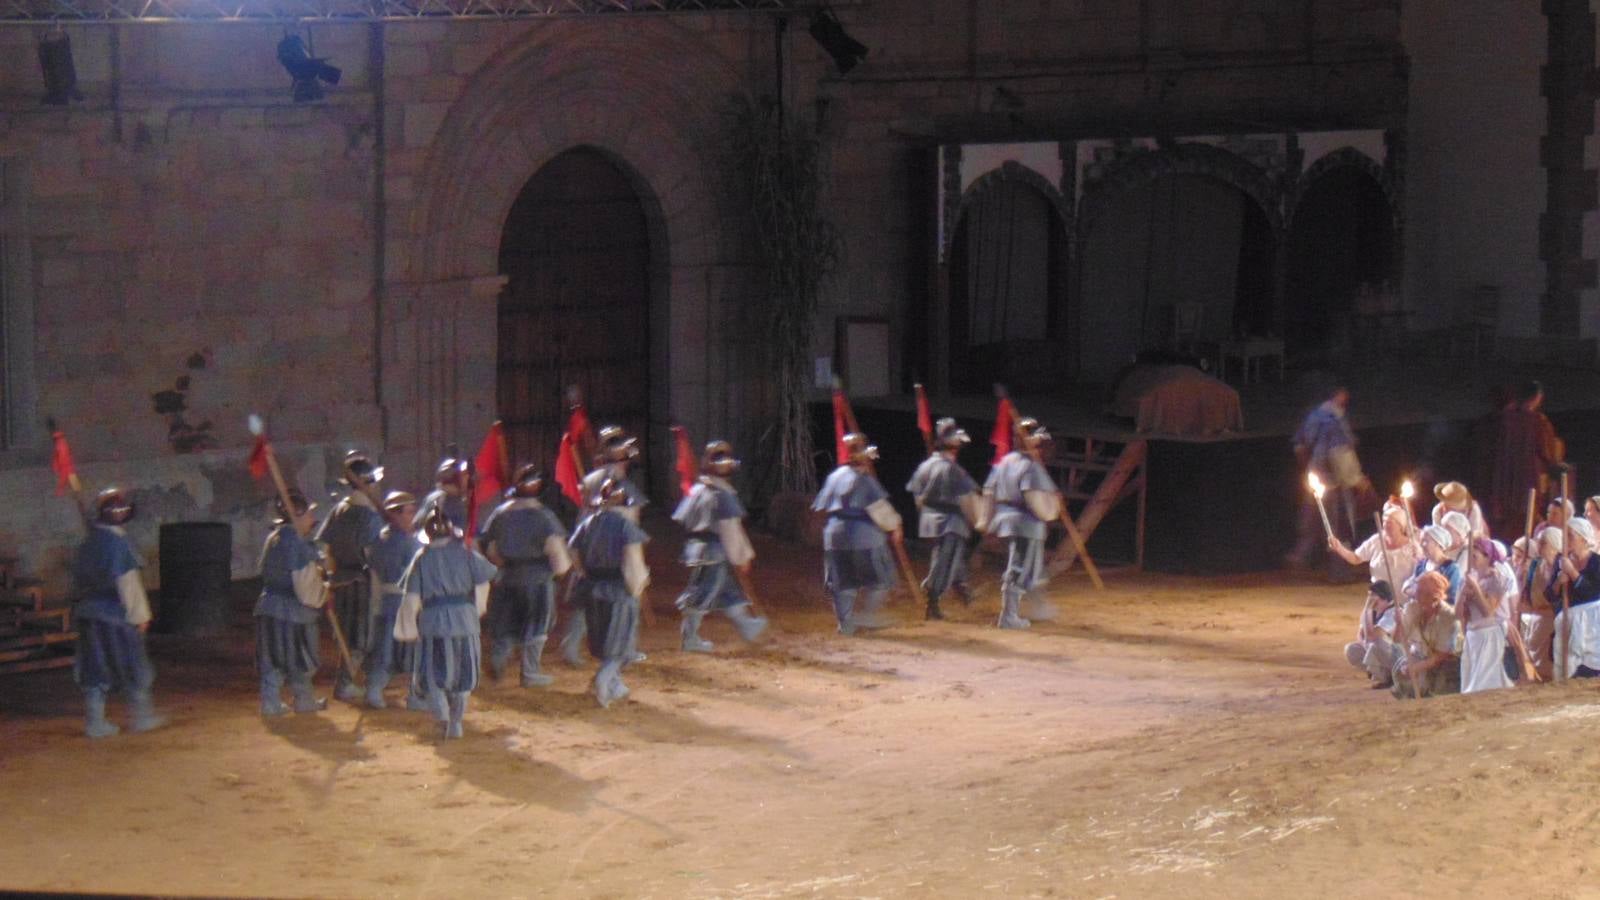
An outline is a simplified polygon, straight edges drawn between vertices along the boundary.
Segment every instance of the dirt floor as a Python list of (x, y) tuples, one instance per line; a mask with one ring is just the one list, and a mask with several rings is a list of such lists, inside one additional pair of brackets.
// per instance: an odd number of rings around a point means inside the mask
[(554, 664), (554, 688), (487, 687), (474, 694), (464, 741), (439, 744), (433, 723), (403, 710), (368, 712), (336, 702), (325, 714), (265, 722), (256, 715), (247, 620), (221, 641), (154, 638), (159, 703), (173, 720), (156, 733), (91, 742), (80, 734), (81, 702), (62, 672), (0, 682), (0, 887), (175, 894), (347, 897), (484, 896), (735, 897), (1061, 896), (1065, 897), (1600, 896), (1599, 691), (1584, 683), (1399, 704), (1342, 661), (1360, 602), (1359, 589), (1264, 577), (1201, 580), (1125, 576), (1097, 594), (1077, 575), (1053, 589), (1062, 617), (1026, 633), (994, 630), (995, 566), (978, 575), (979, 603), (928, 625), (899, 597), (903, 626), (858, 639), (836, 636), (818, 588), (816, 552), (758, 539), (758, 576), (776, 622), (769, 642), (740, 648), (725, 621), (707, 627), (719, 650), (712, 657), (678, 653), (670, 600), (682, 580), (665, 540), (652, 544), (657, 622), (644, 639), (650, 660), (629, 670), (632, 699), (602, 711), (585, 694), (589, 673)]

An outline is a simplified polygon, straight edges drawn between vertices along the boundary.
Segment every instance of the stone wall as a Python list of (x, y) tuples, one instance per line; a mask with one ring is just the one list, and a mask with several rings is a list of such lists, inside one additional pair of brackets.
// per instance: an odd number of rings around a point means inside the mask
[[(830, 355), (836, 316), (885, 316), (894, 332), (890, 371), (907, 379), (903, 350), (930, 292), (936, 169), (930, 155), (940, 142), (1053, 140), (1124, 134), (1259, 132), (1283, 127), (1400, 128), (1405, 122), (1405, 80), (1396, 0), (1153, 0), (878, 0), (838, 11), (847, 29), (872, 49), (868, 61), (844, 78), (796, 20), (777, 66), (772, 17), (737, 13), (476, 23), (320, 24), (309, 28), (315, 51), (345, 69), (343, 81), (319, 104), (295, 104), (274, 55), (278, 26), (69, 26), (84, 100), (68, 108), (41, 108), (33, 29), (0, 27), (0, 219), (12, 422), (4, 477), (12, 508), (52, 509), (42, 419), (54, 414), (71, 436), (92, 484), (123, 477), (163, 497), (181, 489), (194, 501), (159, 507), (167, 518), (256, 516), (254, 486), (216, 487), (249, 446), (243, 416), (262, 411), (280, 443), (304, 445), (323, 463), (352, 444), (382, 452), (400, 484), (418, 486), (446, 442), (473, 447), (495, 414), (497, 255), (503, 220), (522, 185), (556, 154), (579, 145), (599, 148), (636, 182), (658, 247), (652, 297), (652, 435), (658, 471), (666, 471), (669, 421), (755, 445), (771, 405), (758, 272), (717, 146), (727, 96), (772, 94), (781, 76), (787, 103), (816, 120), (833, 154), (832, 209), (847, 238), (847, 257), (818, 314), (817, 354)], [(71, 530), (39, 513), (0, 515), (0, 550), (18, 549), (40, 570), (59, 558), (47, 549)]]

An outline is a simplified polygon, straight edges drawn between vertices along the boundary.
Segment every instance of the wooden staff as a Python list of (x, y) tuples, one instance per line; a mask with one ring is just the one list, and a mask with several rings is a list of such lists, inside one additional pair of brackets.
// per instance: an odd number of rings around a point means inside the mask
[[(1069, 507), (1063, 492), (1057, 491), (1059, 507), (1058, 517), (1093, 583), (1097, 590), (1104, 590), (1105, 586), (1097, 567), (1089, 553), (1084, 538), (1072, 519)], [(1013, 438), (1013, 448), (1017, 443), (1015, 438), (1016, 422), (1023, 418), (1013, 404), (1012, 422)], [(1004, 396), (1004, 389), (997, 386), (997, 390)]]
[[(1563, 581), (1561, 589), (1561, 619), (1562, 627), (1559, 631), (1559, 654), (1556, 663), (1555, 673), (1557, 682), (1565, 682), (1571, 674), (1567, 671), (1571, 624), (1569, 615), (1570, 603), (1571, 580)], [(1563, 555), (1570, 555), (1572, 548), (1572, 541), (1570, 523), (1572, 516), (1567, 510), (1569, 485), (1567, 471), (1562, 471), (1561, 476), (1561, 494), (1563, 517)], [(1561, 559), (1558, 555), (1557, 563), (1558, 573)]]
[[(269, 472), (288, 520), (302, 538), (309, 538), (308, 531), (302, 530), (294, 512), (294, 507), (289, 496), (289, 491), (271, 444), (263, 438), (262, 448)], [(358, 671), (349, 647), (332, 605), (327, 602), (328, 582), (326, 564), (319, 562), (323, 567), (324, 575), (322, 586), (322, 609), (326, 612), (332, 634), (347, 671), (354, 680)], [(265, 433), (258, 417), (252, 416), (250, 421), (252, 433), (261, 436)]]
[[(915, 575), (902, 539), (897, 539), (891, 536), (889, 540), (897, 565), (906, 581), (909, 591), (917, 601), (926, 606), (927, 599)], [(848, 433), (860, 433), (859, 424), (846, 397), (842, 408)], [(870, 475), (876, 480), (876, 466), (874, 461), (868, 460), (867, 467)], [(840, 390), (842, 398), (842, 380), (835, 376), (834, 381), (835, 389)]]

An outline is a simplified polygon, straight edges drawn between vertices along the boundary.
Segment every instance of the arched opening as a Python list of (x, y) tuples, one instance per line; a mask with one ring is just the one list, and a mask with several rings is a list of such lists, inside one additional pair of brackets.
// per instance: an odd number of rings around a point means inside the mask
[(1141, 352), (1163, 349), (1203, 357), (1205, 347), (1237, 334), (1266, 334), (1272, 330), (1276, 241), (1271, 223), (1257, 201), (1235, 186), (1208, 176), (1178, 172), (1127, 187), (1109, 199), (1083, 238), (1079, 312), (1081, 376), (1087, 381), (1108, 382)]
[(1020, 390), (1052, 387), (1066, 371), (1065, 354), (1057, 352), (1062, 336), (1066, 254), (1065, 226), (1048, 197), (1024, 180), (1005, 178), (983, 188), (966, 207), (958, 223), (952, 244), (950, 276), (950, 389), (956, 393), (986, 392), (997, 380)]
[[(497, 403), (512, 457), (552, 467), (566, 419), (565, 389), (576, 384), (597, 424), (620, 423), (647, 443), (649, 422), (652, 253), (647, 209), (629, 174), (598, 150), (580, 146), (552, 158), (523, 186), (505, 222), (499, 252), (499, 269), (508, 279), (498, 303)], [(646, 479), (645, 466), (635, 476)]]
[(1395, 278), (1395, 227), (1391, 207), (1381, 185), (1369, 173), (1355, 166), (1341, 165), (1327, 171), (1308, 186), (1297, 205), (1289, 232), (1285, 332), (1288, 351), (1298, 358), (1323, 361), (1349, 349), (1353, 339), (1349, 330), (1357, 296), (1365, 288), (1378, 293)]

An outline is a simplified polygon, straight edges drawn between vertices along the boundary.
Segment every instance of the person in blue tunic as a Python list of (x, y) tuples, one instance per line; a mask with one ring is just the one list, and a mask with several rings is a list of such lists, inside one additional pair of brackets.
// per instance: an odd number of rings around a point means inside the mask
[(1051, 438), (1047, 430), (1033, 418), (1022, 418), (1016, 426), (1018, 446), (993, 467), (983, 489), (994, 510), (988, 526), (989, 533), (1006, 541), (1009, 556), (1001, 587), (1002, 607), (997, 623), (1000, 628), (1023, 629), (1030, 627), (1031, 619), (1045, 619), (1054, 613), (1048, 603), (1037, 598), (1028, 618), (1022, 614), (1022, 601), (1046, 582), (1044, 548), (1048, 523), (1059, 518), (1061, 511), (1059, 491), (1042, 463), (1044, 451)]
[(627, 500), (623, 484), (606, 478), (593, 500), (593, 512), (579, 523), (568, 543), (580, 572), (573, 593), (573, 603), (587, 618), (587, 635), (590, 654), (600, 663), (592, 684), (597, 703), (604, 708), (628, 696), (629, 690), (620, 678), (624, 667), (635, 661), (640, 618), (640, 596), (649, 582), (649, 572), (644, 561), (643, 546), (648, 536), (620, 510)]
[(897, 579), (888, 540), (902, 541), (902, 520), (888, 500), (888, 494), (873, 474), (879, 450), (862, 433), (850, 433), (843, 438), (847, 459), (827, 477), (811, 508), (826, 515), (824, 530), (824, 585), (832, 595), (839, 633), (850, 635), (861, 629), (886, 627), (888, 623), (880, 610), (884, 598)]
[(1421, 529), (1419, 545), (1423, 554), (1414, 570), (1402, 585), (1402, 595), (1408, 599), (1415, 599), (1417, 582), (1426, 572), (1437, 571), (1446, 579), (1447, 591), (1444, 597), (1445, 604), (1453, 609), (1460, 592), (1464, 578), (1463, 568), (1457, 562), (1452, 552), (1456, 539), (1449, 529), (1439, 525), (1431, 525)]
[(382, 509), (387, 524), (380, 533), (378, 541), (367, 550), (367, 564), (370, 575), (373, 608), (375, 612), (371, 644), (365, 659), (366, 699), (369, 707), (377, 709), (385, 708), (384, 690), (393, 674), (407, 673), (410, 683), (406, 703), (408, 709), (426, 711), (433, 709), (420, 689), (420, 681), (413, 676), (415, 644), (395, 640), (394, 626), (402, 600), (401, 579), (421, 546), (411, 525), (415, 515), (417, 503), (413, 495), (402, 491), (391, 491), (383, 498)]
[(435, 508), (442, 508), (453, 526), (464, 533), (468, 525), (467, 495), (471, 468), (470, 461), (451, 456), (441, 460), (435, 471), (435, 488), (426, 495), (419, 506), (412, 525), (414, 531), (421, 531), (427, 519)]
[(97, 495), (95, 518), (75, 558), (73, 569), (76, 603), (73, 613), (78, 635), (73, 678), (84, 693), (86, 705), (86, 734), (91, 738), (105, 738), (121, 731), (105, 718), (105, 702), (109, 692), (124, 691), (130, 708), (130, 729), (140, 733), (160, 726), (165, 720), (154, 712), (151, 691), (155, 673), (146, 653), (144, 636), (152, 616), (140, 575), (142, 562), (132, 547), (123, 528), (136, 512), (133, 503), (121, 489), (108, 488)]
[(492, 640), (490, 670), (496, 681), (503, 677), (513, 652), (520, 648), (520, 682), (523, 687), (544, 687), (553, 683), (553, 678), (541, 670), (541, 656), (556, 615), (554, 578), (566, 575), (573, 566), (566, 544), (568, 535), (555, 515), (537, 499), (545, 488), (545, 477), (535, 465), (520, 466), (507, 493), (508, 499), (490, 513), (481, 531), (480, 544), (486, 556), (501, 570), (492, 593), (487, 623)]
[(919, 508), (918, 536), (933, 543), (929, 575), (922, 585), (927, 598), (926, 619), (944, 619), (938, 602), (945, 592), (954, 589), (965, 603), (970, 603), (970, 592), (966, 585), (968, 549), (977, 519), (979, 486), (957, 461), (960, 448), (971, 441), (969, 437), (950, 417), (936, 422), (933, 452), (915, 471), (906, 487)]
[[(350, 650), (353, 663), (364, 668), (363, 659), (377, 641), (367, 559), (384, 526), (383, 516), (377, 509), (382, 495), (379, 485), (384, 471), (363, 454), (352, 450), (344, 458), (342, 480), (349, 491), (335, 506), (317, 531), (314, 539), (321, 547), (329, 569), (329, 591), (335, 614)], [(347, 671), (342, 656), (335, 680), (335, 697), (348, 702), (359, 702), (363, 695), (355, 682), (355, 673)]]
[[(649, 503), (647, 497), (628, 477), (631, 468), (640, 455), (637, 439), (619, 425), (606, 425), (598, 431), (597, 467), (584, 476), (580, 486), (583, 508), (580, 512), (580, 519), (599, 508), (595, 501), (601, 487), (607, 479), (616, 482), (624, 498), (615, 508), (618, 513), (638, 526), (643, 507)], [(582, 665), (580, 650), (586, 635), (587, 619), (574, 608), (569, 610), (568, 626), (562, 640), (563, 656), (567, 663), (575, 667)], [(635, 649), (633, 662), (642, 662), (646, 657)]]
[(754, 641), (767, 626), (767, 619), (750, 614), (750, 599), (746, 596), (732, 570), (747, 574), (755, 554), (742, 523), (746, 512), (729, 480), (741, 465), (728, 441), (716, 440), (706, 445), (701, 462), (701, 476), (673, 513), (673, 517), (688, 533), (681, 558), (690, 571), (688, 584), (675, 603), (682, 615), (681, 648), (689, 652), (712, 652), (713, 644), (700, 636), (699, 627), (705, 615), (719, 610), (729, 617), (743, 640)]
[(257, 664), (260, 681), (260, 709), (263, 716), (279, 716), (287, 713), (280, 694), (286, 682), (293, 696), (293, 710), (298, 713), (311, 713), (325, 708), (327, 702), (313, 695), (312, 678), (319, 665), (319, 611), (328, 602), (322, 562), (314, 546), (304, 535), (310, 534), (316, 524), (312, 515), (315, 508), (298, 490), (289, 490), (287, 509), (282, 498), (276, 501), (277, 518), (263, 548), (261, 563), (262, 591), (254, 610), (257, 626)]
[(430, 700), (436, 717), (442, 724), (444, 739), (462, 738), (463, 720), (471, 691), (477, 686), (481, 664), (480, 619), (486, 611), (491, 582), (497, 570), (486, 558), (465, 544), (461, 532), (451, 523), (444, 509), (435, 507), (422, 526), (429, 543), (417, 553), (400, 581), (403, 597), (394, 628), (396, 639), (417, 642), (414, 678)]

